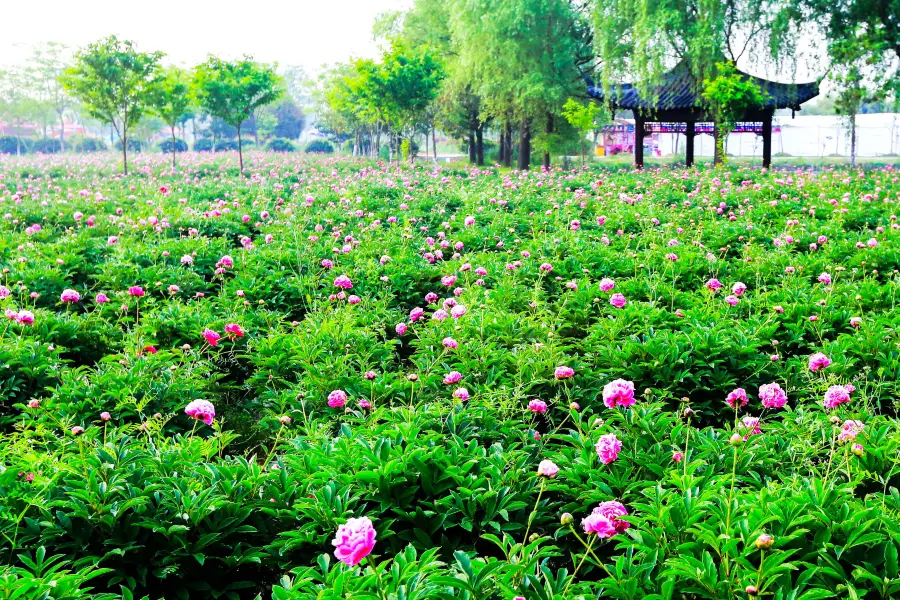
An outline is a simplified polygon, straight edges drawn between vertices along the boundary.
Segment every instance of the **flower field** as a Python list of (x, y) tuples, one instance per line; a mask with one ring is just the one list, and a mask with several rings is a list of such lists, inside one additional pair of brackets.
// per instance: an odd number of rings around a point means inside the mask
[(75, 156), (0, 160), (0, 489), (0, 598), (472, 599), (891, 598), (900, 596), (900, 430), (898, 426), (900, 187), (892, 170), (765, 172), (758, 169), (513, 171), (416, 168), (257, 153), (243, 176), (224, 159), (186, 153), (176, 174), (161, 155), (141, 155), (127, 178), (111, 159)]

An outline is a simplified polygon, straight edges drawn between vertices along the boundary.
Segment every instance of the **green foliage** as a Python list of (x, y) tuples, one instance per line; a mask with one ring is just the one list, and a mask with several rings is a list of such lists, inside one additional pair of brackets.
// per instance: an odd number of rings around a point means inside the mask
[(243, 171), (243, 162), (240, 126), (251, 117), (257, 108), (271, 104), (283, 95), (281, 81), (275, 72), (274, 67), (254, 62), (250, 57), (231, 62), (210, 56), (206, 62), (196, 67), (194, 74), (194, 92), (201, 107), (209, 114), (220, 118), (230, 125), (238, 129), (238, 144), (240, 167)]
[(154, 78), (162, 52), (137, 52), (132, 42), (111, 36), (88, 46), (76, 53), (75, 64), (64, 72), (63, 81), (66, 90), (85, 105), (90, 115), (104, 123), (111, 123), (118, 134), (123, 150), (124, 171), (127, 175), (127, 143), (128, 130), (138, 123), (147, 108)]
[(716, 63), (716, 77), (704, 79), (703, 84), (702, 98), (712, 114), (718, 131), (717, 142), (717, 157), (724, 158), (724, 142), (736, 123), (748, 110), (761, 107), (766, 100), (766, 95), (754, 81), (739, 74), (732, 62)]
[[(361, 159), (256, 153), (248, 176), (239, 176), (232, 156), (188, 154), (176, 175), (157, 153), (137, 156), (138, 175), (123, 184), (110, 158), (55, 155), (2, 162), (0, 195), (11, 218), (0, 220), (0, 311), (0, 594), (102, 600), (174, 598), (543, 598), (548, 600), (743, 597), (752, 584), (763, 598), (896, 597), (900, 592), (898, 564), (900, 457), (897, 274), (899, 255), (894, 203), (898, 187), (893, 169), (768, 172), (745, 168), (627, 171), (589, 167), (520, 173), (379, 164)], [(374, 551), (355, 567), (337, 561), (332, 543), (338, 526), (365, 515), (377, 530)], [(621, 501), (630, 527), (609, 538), (585, 537), (580, 523), (600, 502)], [(617, 378), (634, 383), (634, 405), (609, 408), (603, 389)], [(787, 392), (784, 408), (762, 408), (758, 390), (775, 381)], [(623, 443), (617, 459), (604, 465), (594, 446), (610, 433)], [(213, 425), (190, 419), (184, 408), (198, 399), (214, 403)], [(829, 410), (822, 404), (829, 387), (853, 385), (849, 401)], [(736, 411), (724, 400), (737, 387), (745, 389), (750, 403)], [(853, 441), (841, 437), (845, 420), (864, 423)], [(811, 372), (808, 358), (821, 351), (834, 362)], [(339, 388), (349, 396), (345, 406), (329, 407), (328, 395)], [(561, 468), (553, 478), (537, 475), (544, 459)], [(759, 434), (743, 424), (743, 417), (759, 417)], [(536, 398), (547, 403), (546, 413), (526, 408)], [(349, 290), (334, 285), (341, 274), (353, 282)], [(63, 302), (64, 290), (79, 292), (79, 301)], [(564, 364), (575, 371), (569, 379), (555, 373)], [(617, 292), (628, 302), (619, 309), (610, 302)], [(53, 183), (26, 194), (36, 180)]]

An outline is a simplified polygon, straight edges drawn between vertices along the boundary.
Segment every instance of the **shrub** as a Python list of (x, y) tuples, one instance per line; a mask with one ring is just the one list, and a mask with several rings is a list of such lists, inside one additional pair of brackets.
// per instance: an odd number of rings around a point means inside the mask
[(276, 138), (268, 142), (267, 149), (274, 152), (295, 152), (295, 145), (289, 140), (284, 139), (280, 138)]
[(331, 143), (325, 140), (317, 139), (309, 142), (305, 149), (306, 154), (312, 153), (329, 154), (333, 153), (334, 149)]
[(59, 153), (62, 149), (62, 145), (59, 139), (51, 138), (44, 138), (33, 141), (31, 148), (31, 153), (52, 154)]
[[(170, 139), (166, 139), (159, 144), (159, 148), (163, 153), (167, 154), (172, 153), (173, 145), (173, 141)], [(176, 138), (174, 144), (175, 152), (179, 153), (188, 151), (188, 146), (186, 142), (180, 138)]]
[(74, 145), (75, 151), (79, 153), (88, 153), (101, 152), (107, 150), (107, 146), (102, 140), (95, 138), (83, 138), (75, 141)]

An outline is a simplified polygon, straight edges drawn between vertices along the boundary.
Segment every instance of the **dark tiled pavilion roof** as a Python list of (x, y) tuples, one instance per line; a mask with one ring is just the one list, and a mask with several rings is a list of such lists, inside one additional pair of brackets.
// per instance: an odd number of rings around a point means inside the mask
[[(702, 99), (698, 92), (700, 86), (684, 60), (662, 76), (662, 80), (646, 98), (641, 96), (633, 84), (612, 85), (608, 99), (602, 86), (596, 86), (589, 78), (585, 78), (588, 86), (588, 95), (599, 100), (609, 100), (618, 109), (668, 110), (677, 109), (692, 109), (698, 107), (697, 98), (701, 99), (699, 106), (703, 106)], [(799, 110), (801, 104), (818, 95), (819, 91), (818, 82), (791, 84), (774, 82), (749, 75), (738, 70), (738, 74), (755, 82), (768, 97), (761, 109), (780, 109), (787, 108)]]

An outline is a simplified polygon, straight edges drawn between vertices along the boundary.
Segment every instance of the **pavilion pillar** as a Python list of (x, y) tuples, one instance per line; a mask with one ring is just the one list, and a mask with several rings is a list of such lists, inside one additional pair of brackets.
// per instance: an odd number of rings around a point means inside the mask
[(772, 111), (768, 111), (763, 118), (762, 124), (763, 152), (763, 167), (767, 169), (771, 167), (772, 157), (772, 127), (773, 113)]
[(696, 131), (695, 126), (695, 122), (691, 121), (686, 123), (686, 167), (691, 167), (694, 163), (694, 146)]
[(636, 111), (634, 112), (635, 120), (635, 129), (634, 164), (635, 168), (642, 169), (644, 165), (643, 144), (645, 133), (644, 128), (645, 122), (641, 115)]

